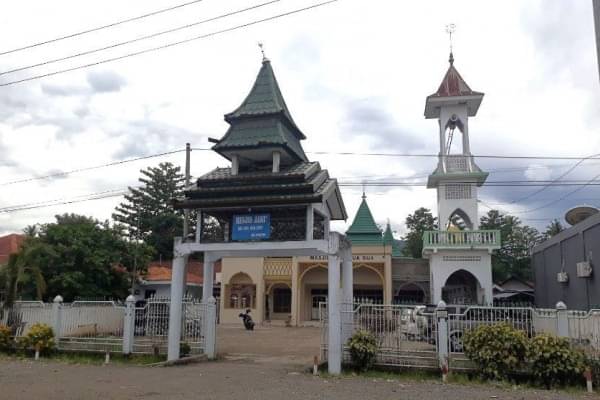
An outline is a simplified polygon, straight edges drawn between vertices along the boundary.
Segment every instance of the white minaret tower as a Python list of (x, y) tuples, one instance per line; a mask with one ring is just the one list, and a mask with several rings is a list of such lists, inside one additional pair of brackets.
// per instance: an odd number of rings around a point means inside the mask
[(479, 224), (477, 190), (485, 181), (488, 175), (475, 164), (470, 148), (469, 139), (469, 118), (476, 115), (484, 95), (483, 93), (474, 91), (467, 85), (454, 66), (454, 58), (451, 51), (449, 61), (450, 65), (436, 93), (427, 97), (424, 115), (428, 119), (438, 119), (440, 145), (438, 165), (435, 171), (428, 178), (428, 188), (437, 188), (438, 220), (438, 231), (425, 232), (423, 256), (430, 258), (431, 291), (435, 304), (442, 299), (449, 303), (460, 304), (470, 303), (485, 304), (492, 303), (491, 250), (499, 248), (500, 234), (495, 231), (478, 231)]

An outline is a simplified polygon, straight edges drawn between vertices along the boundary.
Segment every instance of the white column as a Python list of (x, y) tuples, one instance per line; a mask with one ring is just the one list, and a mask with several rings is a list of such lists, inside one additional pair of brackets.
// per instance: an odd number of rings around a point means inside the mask
[(168, 341), (168, 360), (171, 361), (179, 359), (182, 317), (182, 304), (185, 282), (185, 257), (182, 255), (176, 255), (173, 261), (171, 286), (169, 324)]
[(207, 356), (211, 360), (216, 358), (216, 299), (211, 296), (208, 300), (208, 302), (204, 304), (205, 309), (204, 340), (204, 352)]
[(135, 298), (133, 295), (129, 295), (126, 299), (126, 304), (124, 320), (123, 331), (122, 353), (127, 355), (133, 352), (134, 335), (135, 323)]
[(341, 310), (342, 326), (342, 344), (346, 343), (353, 333), (353, 328), (352, 324), (353, 318), (352, 312), (353, 308), (353, 276), (352, 253), (351, 248), (344, 249), (342, 263), (342, 306)]
[(565, 303), (560, 301), (556, 304), (557, 326), (557, 337), (569, 337), (569, 333), (568, 312), (567, 307)]
[(448, 331), (447, 318), (448, 314), (445, 301), (440, 301), (437, 306), (436, 311), (437, 324), (437, 328), (438, 358), (440, 367), (443, 372), (448, 370), (448, 360), (449, 356), (448, 341)]
[(298, 271), (298, 262), (296, 257), (293, 257), (292, 262), (292, 282), (291, 313), (292, 318), (291, 321), (292, 326), (298, 326), (300, 318), (299, 317), (298, 312), (299, 284), (298, 280), (299, 276)]
[(328, 372), (333, 375), (337, 375), (341, 373), (341, 361), (342, 351), (341, 334), (340, 303), (340, 266), (337, 254), (330, 254), (328, 262)]
[(202, 302), (205, 303), (213, 296), (214, 278), (214, 261), (210, 255), (210, 253), (204, 252), (203, 279), (203, 289)]
[(239, 160), (237, 155), (232, 155), (231, 160), (232, 163), (231, 168), (231, 175), (237, 175), (239, 170)]
[(56, 346), (59, 347), (61, 334), (62, 316), (62, 305), (63, 299), (59, 294), (53, 299), (52, 310), (52, 326), (56, 340)]
[(306, 240), (313, 240), (314, 224), (314, 208), (312, 204), (307, 205), (306, 214)]
[(196, 242), (199, 243), (201, 242), (202, 224), (202, 210), (200, 209), (198, 210), (197, 211), (196, 231)]
[(272, 172), (275, 173), (279, 172), (280, 170), (280, 159), (281, 153), (278, 151), (274, 151), (272, 157)]

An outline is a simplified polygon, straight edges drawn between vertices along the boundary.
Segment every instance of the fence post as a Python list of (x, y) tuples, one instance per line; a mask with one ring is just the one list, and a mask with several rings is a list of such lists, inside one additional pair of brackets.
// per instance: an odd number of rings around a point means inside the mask
[(204, 351), (208, 358), (212, 360), (216, 358), (216, 299), (211, 296), (206, 304), (206, 308), (204, 330)]
[(569, 331), (568, 314), (567, 307), (565, 303), (560, 301), (556, 304), (557, 326), (557, 336), (562, 337), (569, 337)]
[(442, 374), (443, 381), (445, 382), (447, 378), (449, 354), (448, 343), (448, 313), (445, 301), (440, 301), (436, 307), (437, 331), (437, 348), (439, 364)]
[(57, 349), (60, 345), (61, 330), (62, 318), (62, 305), (63, 299), (59, 294), (53, 299), (52, 310), (52, 326), (55, 336)]
[(126, 299), (126, 306), (124, 318), (123, 332), (122, 353), (126, 355), (131, 354), (133, 351), (134, 334), (135, 326), (135, 298), (133, 295), (129, 295)]

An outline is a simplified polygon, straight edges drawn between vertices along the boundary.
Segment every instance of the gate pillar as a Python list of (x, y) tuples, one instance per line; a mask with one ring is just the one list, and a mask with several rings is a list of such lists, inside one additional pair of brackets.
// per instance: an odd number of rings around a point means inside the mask
[(170, 299), (169, 328), (168, 337), (168, 353), (167, 357), (168, 361), (173, 361), (179, 359), (180, 353), (180, 345), (182, 322), (182, 305), (185, 282), (185, 271), (186, 257), (177, 253), (177, 244), (175, 247), (175, 257), (173, 261), (172, 270), (171, 292)]

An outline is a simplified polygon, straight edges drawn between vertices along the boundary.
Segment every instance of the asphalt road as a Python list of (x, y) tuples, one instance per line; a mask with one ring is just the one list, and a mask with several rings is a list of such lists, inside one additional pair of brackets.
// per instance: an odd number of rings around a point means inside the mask
[(451, 384), (445, 385), (438, 382), (421, 382), (405, 380), (347, 377), (339, 378), (315, 377), (305, 372), (296, 364), (282, 364), (269, 359), (265, 362), (237, 357), (221, 361), (174, 367), (144, 367), (112, 364), (108, 366), (79, 365), (50, 361), (23, 361), (11, 359), (0, 359), (0, 400), (42, 399), (46, 400), (105, 399), (278, 399), (293, 400), (297, 399), (360, 400), (368, 399), (437, 400), (500, 399), (530, 400), (584, 398), (588, 396), (546, 391), (503, 389), (491, 386), (476, 385), (472, 386)]

